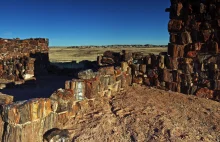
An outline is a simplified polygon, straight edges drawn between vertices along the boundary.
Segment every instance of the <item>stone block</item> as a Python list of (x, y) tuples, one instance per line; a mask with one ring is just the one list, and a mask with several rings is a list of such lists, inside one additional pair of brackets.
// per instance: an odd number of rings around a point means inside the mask
[(165, 56), (163, 55), (159, 55), (158, 62), (158, 66), (160, 69), (164, 69), (165, 67)]
[(0, 94), (0, 104), (9, 104), (13, 102), (14, 97), (12, 96), (1, 93)]
[(114, 59), (105, 57), (102, 57), (101, 62), (102, 64), (106, 64), (110, 65), (115, 64), (115, 63)]
[(53, 93), (50, 97), (51, 100), (57, 101), (58, 105), (57, 107), (57, 111), (55, 112), (60, 112), (67, 111), (71, 108), (69, 107), (72, 106), (73, 102), (77, 100), (76, 99), (73, 91), (71, 90), (63, 89), (59, 89)]
[(191, 36), (189, 32), (182, 32), (180, 36), (181, 45), (182, 44), (188, 44), (192, 43), (192, 41)]
[(140, 67), (140, 69), (139, 69), (141, 73), (145, 74), (147, 69), (147, 68), (146, 64), (141, 64)]
[(123, 61), (128, 62), (132, 60), (132, 53), (127, 50), (122, 50), (123, 56)]
[(99, 90), (99, 85), (100, 81), (96, 78), (92, 78), (94, 79), (86, 80), (85, 81), (85, 97), (89, 99), (91, 99), (97, 97)]
[(70, 82), (72, 81), (69, 80), (67, 81), (65, 81), (65, 89), (70, 89)]
[(177, 32), (181, 31), (182, 27), (183, 27), (183, 23), (182, 20), (178, 20), (172, 19), (169, 21), (168, 27), (168, 31), (171, 32)]
[(165, 85), (166, 83), (166, 88), (169, 90), (176, 92), (179, 92), (180, 94), (181, 90), (181, 84), (176, 82), (166, 82)]
[(173, 82), (173, 77), (172, 70), (167, 69), (163, 69), (163, 81), (168, 82)]
[(115, 83), (116, 81), (116, 76), (114, 75), (110, 75), (109, 78), (109, 85), (111, 85)]
[(106, 67), (103, 67), (99, 68), (98, 73), (99, 71), (100, 75), (114, 75), (114, 66), (110, 66)]
[(180, 45), (174, 44), (169, 43), (168, 46), (168, 53), (170, 56), (175, 58), (180, 57), (184, 57), (184, 56), (185, 50), (184, 52), (185, 46), (184, 45)]
[(143, 57), (143, 52), (133, 52), (132, 54), (132, 58), (135, 60), (139, 60), (143, 59), (144, 55)]
[(121, 62), (121, 67), (122, 71), (126, 72), (128, 70), (128, 66), (129, 67), (127, 62)]
[(3, 105), (2, 114), (3, 120), (11, 124), (22, 124), (32, 121), (30, 122), (44, 118), (49, 115), (52, 111), (51, 102), (51, 100), (47, 98), (41, 98), (39, 99), (33, 99), (26, 101), (18, 102), (7, 105)]
[(78, 101), (84, 100), (85, 96), (85, 81), (83, 80), (75, 80), (75, 87), (74, 92), (75, 100)]

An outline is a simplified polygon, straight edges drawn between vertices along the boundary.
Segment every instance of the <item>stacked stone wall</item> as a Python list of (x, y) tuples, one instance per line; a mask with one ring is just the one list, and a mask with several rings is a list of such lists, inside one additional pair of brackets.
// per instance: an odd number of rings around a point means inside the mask
[(46, 70), (49, 64), (49, 60), (48, 51), (49, 50), (48, 45), (49, 42), (48, 39), (40, 38), (36, 38), (34, 39), (26, 39), (22, 40), (18, 39), (0, 39), (0, 54), (1, 52), (0, 59), (0, 78), (3, 79), (7, 80), (14, 81), (24, 80), (32, 77), (35, 75), (41, 74), (42, 72), (46, 72)]

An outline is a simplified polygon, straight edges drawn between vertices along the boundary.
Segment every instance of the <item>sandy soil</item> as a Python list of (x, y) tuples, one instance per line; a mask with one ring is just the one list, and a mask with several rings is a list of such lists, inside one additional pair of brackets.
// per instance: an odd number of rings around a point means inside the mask
[(73, 60), (80, 61), (87, 60), (91, 61), (95, 61), (97, 60), (97, 56), (102, 54), (106, 51), (108, 50), (112, 51), (119, 52), (122, 50), (128, 50), (134, 52), (143, 52), (145, 55), (151, 53), (157, 54), (160, 52), (166, 52), (167, 50), (167, 48), (156, 47), (154, 48), (50, 48), (49, 53), (49, 58), (51, 62), (68, 62)]
[(165, 141), (178, 142), (185, 141), (183, 142), (214, 141), (220, 141), (220, 103), (205, 99), (193, 96), (189, 96), (178, 93), (168, 92), (152, 88), (148, 88), (139, 86), (131, 87), (111, 98), (106, 97), (95, 100), (94, 105), (90, 105), (89, 107), (84, 106), (84, 109), (73, 119), (66, 124), (66, 129), (68, 129), (74, 141), (78, 142), (82, 141), (91, 142), (102, 142), (106, 141), (113, 142), (127, 142), (132, 141), (145, 142), (152, 142)]

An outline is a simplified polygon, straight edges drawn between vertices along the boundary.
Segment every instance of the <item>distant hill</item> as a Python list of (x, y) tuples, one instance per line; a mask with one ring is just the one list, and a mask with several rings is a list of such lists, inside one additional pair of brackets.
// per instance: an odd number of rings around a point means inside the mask
[(166, 49), (167, 45), (158, 45), (146, 44), (144, 45), (108, 45), (98, 46), (94, 45), (84, 46), (50, 46), (50, 48), (112, 48), (110, 47), (115, 48), (126, 48), (124, 47), (128, 48), (130, 47), (131, 48), (144, 48), (144, 47), (148, 48), (165, 47)]

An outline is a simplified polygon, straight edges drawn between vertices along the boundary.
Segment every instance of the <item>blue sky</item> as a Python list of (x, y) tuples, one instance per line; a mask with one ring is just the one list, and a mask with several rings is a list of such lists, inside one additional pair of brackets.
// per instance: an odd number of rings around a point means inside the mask
[(60, 46), (83, 45), (98, 45), (121, 44), (167, 44), (169, 37), (167, 27), (169, 19), (169, 15), (164, 10), (170, 6), (170, 0), (153, 0), (155, 1), (147, 0), (1, 0), (0, 5), (1, 20), (0, 33), (0, 38), (35, 38), (42, 37), (49, 38), (50, 46)]

